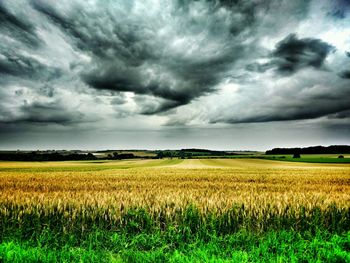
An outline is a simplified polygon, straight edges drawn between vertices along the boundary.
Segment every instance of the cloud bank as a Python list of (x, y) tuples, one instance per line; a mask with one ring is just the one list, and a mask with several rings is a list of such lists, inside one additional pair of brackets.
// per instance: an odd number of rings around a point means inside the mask
[(327, 128), (333, 125), (349, 126), (350, 91), (350, 3), (345, 0), (303, 1), (258, 0), (242, 1), (159, 1), (155, 0), (135, 1), (69, 1), (20, 0), (0, 2), (0, 125), (3, 131), (12, 130), (16, 123), (28, 131), (33, 130), (39, 124), (50, 133), (52, 129), (85, 130), (117, 130), (134, 129), (139, 131), (175, 127), (197, 127), (208, 128), (228, 125), (309, 120)]

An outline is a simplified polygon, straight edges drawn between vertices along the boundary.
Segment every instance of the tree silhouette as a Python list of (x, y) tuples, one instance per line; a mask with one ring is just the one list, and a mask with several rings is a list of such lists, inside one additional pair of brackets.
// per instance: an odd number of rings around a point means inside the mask
[(293, 156), (293, 158), (301, 158), (300, 153), (294, 153)]

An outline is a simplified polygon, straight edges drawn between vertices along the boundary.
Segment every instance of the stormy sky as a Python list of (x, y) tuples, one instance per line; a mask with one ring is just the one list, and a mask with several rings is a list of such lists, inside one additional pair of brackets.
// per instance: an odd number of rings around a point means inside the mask
[(201, 1), (167, 0), (59, 0), (0, 0), (0, 149), (153, 149), (197, 147), (214, 149), (261, 150), (277, 147), (341, 144), (350, 144), (350, 0), (211, 0)]

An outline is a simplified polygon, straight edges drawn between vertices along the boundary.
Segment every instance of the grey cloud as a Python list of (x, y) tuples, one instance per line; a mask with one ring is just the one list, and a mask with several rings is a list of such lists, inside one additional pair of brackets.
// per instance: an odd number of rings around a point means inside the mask
[[(91, 130), (95, 129), (102, 134), (107, 130), (118, 130), (175, 129), (161, 125), (192, 127), (203, 124), (203, 129), (222, 125), (226, 127), (276, 127), (283, 124), (261, 123), (279, 121), (291, 121), (320, 118), (327, 123), (346, 123), (350, 102), (348, 61), (350, 53), (340, 54), (347, 47), (341, 32), (346, 32), (348, 12), (342, 12), (348, 1), (270, 0), (240, 0), (186, 1), (182, 0), (104, 1), (63, 0), (59, 1), (31, 0), (0, 1), (0, 112), (0, 144), (16, 130), (51, 132), (56, 130)], [(219, 122), (228, 124), (208, 125)], [(245, 124), (253, 121), (260, 124)], [(336, 39), (331, 39), (333, 32)], [(19, 131), (17, 139), (21, 138)]]
[[(109, 3), (98, 8), (94, 11), (90, 11), (84, 10), (84, 5), (71, 4), (71, 9), (63, 15), (58, 8), (56, 8), (45, 1), (36, 0), (38, 1), (31, 1), (32, 6), (39, 12), (46, 16), (53, 23), (66, 33), (74, 47), (102, 59), (111, 60), (121, 60), (135, 66), (140, 65), (142, 59), (148, 57), (149, 55), (141, 43), (146, 38), (151, 38), (151, 35), (147, 36), (147, 33), (150, 33), (149, 28), (141, 25), (135, 21), (131, 21), (131, 24), (125, 24), (128, 20), (124, 21), (126, 13), (114, 7), (118, 5), (122, 8), (124, 3), (114, 4)], [(114, 9), (115, 13), (108, 9), (108, 4)]]
[(24, 105), (21, 108), (22, 112), (25, 113), (23, 117), (20, 118), (20, 121), (35, 123), (56, 123), (60, 124), (77, 123), (83, 119), (83, 115), (80, 113), (74, 113), (65, 111), (61, 105), (56, 102), (47, 104), (35, 102), (35, 103)]
[(307, 38), (298, 39), (295, 34), (291, 34), (278, 43), (275, 50), (273, 51), (272, 55), (275, 60), (274, 63), (276, 64), (278, 72), (282, 74), (292, 74), (302, 68), (309, 67), (317, 68), (318, 69), (322, 67), (327, 56), (335, 48), (328, 44), (329, 43), (324, 42), (319, 39)]
[[(350, 79), (350, 70), (345, 70), (339, 73), (339, 75), (340, 77), (346, 79)], [(345, 55), (350, 58), (350, 52), (345, 52)]]
[(0, 123), (4, 124), (19, 123), (32, 123), (30, 124), (39, 123), (53, 123), (62, 125), (73, 124), (81, 122), (84, 120), (84, 114), (77, 112), (67, 111), (64, 106), (59, 101), (45, 102), (41, 102), (35, 101), (30, 103), (26, 102), (18, 108), (16, 112), (9, 112), (5, 115), (3, 115), (4, 119), (0, 121)]
[(41, 41), (35, 32), (35, 28), (25, 17), (16, 15), (11, 12), (4, 2), (0, 2), (0, 28), (2, 32), (12, 37), (29, 46), (37, 48), (41, 45)]
[(117, 96), (114, 95), (112, 101), (111, 99), (111, 104), (114, 105), (121, 105), (126, 103), (127, 101), (124, 94), (123, 93), (119, 93), (121, 94), (117, 94), (119, 95)]
[(62, 71), (58, 68), (54, 68), (44, 65), (37, 60), (31, 57), (25, 56), (11, 50), (1, 50), (0, 46), (0, 75), (5, 75), (3, 74), (10, 75), (16, 77), (28, 78), (37, 80), (38, 79), (44, 79), (49, 80), (60, 77), (62, 75)]
[(339, 75), (340, 77), (346, 79), (350, 79), (350, 70), (344, 70), (346, 71), (342, 71)]
[[(325, 101), (314, 101), (311, 108), (305, 108), (304, 104), (300, 104), (299, 107), (295, 105), (285, 105), (284, 107), (272, 106), (272, 110), (260, 113), (257, 113), (251, 116), (247, 117), (239, 118), (239, 117), (228, 119), (221, 120), (220, 117), (216, 120), (211, 121), (211, 123), (218, 123), (220, 122), (236, 124), (241, 123), (256, 123), (267, 122), (286, 121), (301, 120), (312, 119), (321, 117), (325, 116), (329, 114), (336, 114), (340, 111), (348, 111), (350, 103), (350, 99), (343, 101), (338, 105), (323, 107)], [(299, 108), (303, 106), (304, 108)]]
[(349, 118), (350, 120), (350, 110), (346, 110), (344, 111), (338, 112), (334, 114), (329, 115), (328, 118), (331, 119), (345, 119)]
[[(316, 81), (310, 76), (311, 70), (306, 73), (300, 73), (295, 75), (299, 80), (294, 82), (290, 79), (286, 79), (278, 84), (273, 91), (264, 94), (262, 91), (260, 94), (261, 99), (248, 103), (243, 99), (244, 104), (248, 104), (253, 106), (243, 111), (240, 108), (238, 114), (213, 115), (211, 118), (211, 123), (259, 123), (264, 122), (287, 121), (313, 119), (331, 115), (350, 110), (350, 87), (347, 80), (338, 81), (337, 76), (329, 72), (325, 72)], [(261, 86), (264, 87), (264, 81)], [(329, 87), (332, 88), (330, 92)]]
[(254, 72), (263, 73), (270, 69), (275, 67), (274, 63), (270, 62), (266, 63), (261, 63), (256, 62), (249, 64), (244, 68), (248, 71)]
[[(71, 42), (76, 48), (89, 53), (93, 59), (90, 68), (86, 68), (81, 75), (83, 82), (96, 89), (104, 89), (123, 92), (127, 91), (142, 95), (150, 95), (164, 100), (152, 110), (148, 107), (140, 112), (147, 114), (154, 114), (187, 104), (197, 98), (215, 91), (215, 86), (221, 82), (222, 78), (238, 59), (242, 58), (246, 48), (235, 38), (250, 28), (255, 21), (256, 10), (260, 5), (254, 2), (229, 3), (228, 1), (212, 2), (200, 2), (206, 5), (206, 14), (199, 18), (191, 16), (197, 2), (185, 2), (179, 1), (177, 6), (172, 8), (173, 19), (178, 23), (173, 25), (174, 34), (184, 37), (194, 37), (193, 45), (208, 45), (207, 41), (215, 41), (218, 46), (203, 57), (194, 55), (176, 54), (168, 48), (172, 41), (171, 39), (163, 39), (159, 37), (158, 28), (165, 25), (158, 22), (159, 18), (151, 18), (156, 20), (146, 24), (142, 17), (120, 21), (120, 17), (128, 10), (123, 10), (123, 5), (108, 5), (115, 13), (101, 6), (98, 13), (90, 12), (73, 7), (73, 11), (63, 14), (48, 4), (41, 1), (32, 1), (33, 7), (47, 17), (69, 36)], [(220, 7), (223, 7), (236, 15), (231, 18), (227, 16), (226, 20), (219, 16)], [(204, 31), (208, 40), (203, 40), (200, 36)], [(103, 14), (103, 19), (96, 18)], [(217, 42), (216, 37), (223, 40)], [(194, 39), (197, 35), (199, 40)], [(201, 49), (197, 46), (197, 51)]]
[(331, 10), (327, 13), (331, 16), (337, 19), (345, 19), (350, 11), (350, 1), (348, 0), (335, 0), (331, 1), (331, 5), (332, 3)]
[(55, 94), (55, 90), (54, 87), (48, 84), (46, 84), (44, 85), (38, 89), (39, 94), (40, 94), (49, 98), (53, 98)]
[[(0, 82), (3, 86), (10, 82), (14, 83), (18, 85), (23, 84), (24, 81), (29, 80), (36, 82), (41, 81), (50, 81), (61, 76), (62, 76), (62, 70), (58, 67), (45, 65), (39, 57), (35, 55), (42, 50), (45, 45), (43, 41), (37, 34), (37, 28), (34, 19), (31, 19), (32, 11), (26, 4), (25, 2), (12, 2), (8, 1), (7, 3), (4, 2), (0, 2), (0, 34), (1, 38), (0, 47)], [(36, 86), (41, 86), (37, 82)]]
[(149, 95), (135, 95), (134, 100), (138, 106), (138, 112), (145, 115), (152, 115), (157, 113), (159, 114), (174, 108), (174, 107), (179, 106), (179, 102), (172, 100), (167, 100), (160, 98), (155, 98), (151, 99), (150, 100)]
[[(140, 112), (147, 114), (153, 114), (168, 110), (175, 107), (189, 103), (191, 100), (214, 91), (214, 86), (221, 81), (221, 71), (225, 72), (225, 68), (231, 63), (232, 58), (229, 55), (224, 58), (198, 61), (198, 62), (178, 60), (179, 61), (168, 61), (170, 62), (158, 61), (164, 65), (151, 65), (147, 63), (139, 67), (119, 67), (112, 65), (109, 69), (106, 64), (86, 74), (83, 74), (84, 81), (96, 89), (104, 89), (116, 91), (127, 91), (142, 95), (151, 95), (163, 99), (163, 104), (155, 107), (154, 111), (150, 111), (150, 107)], [(147, 69), (152, 69), (151, 73), (147, 73)], [(102, 72), (103, 67), (106, 71)]]

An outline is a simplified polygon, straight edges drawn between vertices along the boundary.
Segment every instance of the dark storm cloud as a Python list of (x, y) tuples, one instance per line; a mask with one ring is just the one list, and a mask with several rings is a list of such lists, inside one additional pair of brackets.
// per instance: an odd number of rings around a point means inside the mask
[(136, 95), (134, 98), (135, 103), (138, 105), (139, 111), (141, 114), (148, 115), (152, 115), (156, 113), (161, 113), (168, 110), (172, 109), (175, 107), (179, 106), (178, 101), (166, 100), (159, 98), (155, 98), (151, 99), (150, 100), (149, 95)]
[[(236, 125), (216, 124), (233, 127), (242, 127), (242, 134), (250, 135), (247, 123), (259, 122), (259, 126), (274, 127), (273, 121), (289, 121), (291, 128), (294, 120), (317, 119), (338, 124), (346, 122), (350, 103), (349, 64), (349, 45), (343, 34), (348, 34), (348, 1), (286, 0), (211, 0), (188, 1), (180, 0), (106, 1), (62, 0), (58, 1), (32, 0), (0, 1), (0, 134), (0, 144), (15, 131), (21, 137), (21, 130), (50, 132), (64, 130), (90, 130), (102, 134), (107, 130), (117, 131), (122, 130), (173, 129), (179, 126), (202, 125), (203, 129), (216, 126), (207, 123), (227, 123)], [(183, 137), (182, 132), (177, 131), (177, 137)], [(176, 127), (163, 127), (167, 123)]]
[[(240, 56), (237, 55), (235, 59), (231, 54), (226, 54), (221, 57), (217, 58), (204, 59), (196, 58), (197, 61), (191, 61), (186, 59), (176, 58), (170, 61), (166, 61), (160, 60), (152, 64), (147, 63), (142, 66), (136, 67), (125, 67), (125, 65), (119, 67), (113, 64), (109, 67), (105, 64), (87, 73), (82, 75), (83, 80), (91, 86), (97, 89), (104, 89), (116, 91), (127, 91), (142, 95), (151, 95), (163, 99), (161, 104), (155, 107), (151, 110), (147, 107), (141, 110), (142, 113), (151, 114), (162, 112), (178, 106), (187, 104), (196, 98), (214, 91), (214, 87), (220, 82), (223, 74), (232, 62)], [(149, 74), (144, 72), (148, 69), (152, 70)], [(153, 69), (156, 75), (153, 75)], [(106, 71), (102, 71), (103, 67)]]
[(136, 94), (153, 95), (170, 101), (165, 103), (150, 113), (149, 108), (144, 112), (148, 114), (158, 112), (163, 110), (183, 104), (188, 103), (191, 98), (198, 94), (194, 91), (194, 94), (190, 94), (193, 90), (188, 87), (182, 90), (176, 89), (171, 89), (170, 84), (164, 83), (157, 79), (148, 83), (144, 81), (143, 77), (137, 69), (129, 68), (124, 71), (113, 67), (104, 72), (96, 71), (83, 75), (84, 82), (97, 89), (104, 89), (116, 91), (126, 91), (133, 92)]
[(28, 18), (30, 17), (23, 15), (25, 8), (19, 9), (20, 3), (0, 2), (0, 33), (2, 40), (0, 43), (0, 83), (4, 84), (12, 80), (16, 83), (20, 83), (24, 79), (31, 79), (35, 81), (42, 80), (48, 81), (54, 78), (60, 77), (62, 73), (61, 69), (54, 67), (45, 65), (33, 56), (32, 53), (38, 51), (43, 47), (43, 43), (42, 39), (38, 37), (36, 26)]
[(350, 70), (344, 70), (346, 71), (342, 71), (339, 75), (340, 77), (346, 79), (350, 79)]
[[(350, 79), (350, 70), (345, 70), (339, 73), (339, 75), (340, 77), (346, 79)], [(346, 56), (350, 58), (350, 52), (345, 52)]]
[[(286, 105), (278, 107), (279, 106), (273, 106), (268, 110), (264, 113), (257, 113), (252, 116), (243, 118), (237, 118), (221, 120), (219, 119), (211, 122), (213, 123), (222, 122), (235, 124), (240, 123), (256, 123), (267, 122), (286, 121), (299, 120), (312, 119), (321, 117), (326, 116), (330, 114), (334, 114), (334, 118), (339, 118), (343, 115), (337, 112), (349, 111), (350, 105), (350, 99), (345, 99), (339, 103), (331, 105), (329, 103), (326, 99), (322, 100), (323, 99), (314, 99), (309, 101), (309, 105), (312, 105), (312, 107), (303, 107), (304, 103), (301, 103), (298, 108), (298, 105)], [(346, 95), (350, 97), (350, 93)], [(328, 106), (324, 107), (325, 103)]]
[(338, 19), (345, 19), (348, 15), (350, 11), (350, 1), (348, 0), (333, 0), (331, 10), (327, 13), (331, 16)]
[[(40, 123), (52, 123), (64, 125), (78, 123), (83, 120), (83, 114), (76, 112), (70, 112), (65, 110), (64, 106), (58, 101), (54, 101), (52, 102), (36, 102), (28, 103), (26, 102), (22, 105), (19, 108), (16, 112), (6, 112), (7, 118), (3, 120), (0, 120), (0, 123), (4, 124), (19, 123), (33, 123), (31, 124)], [(4, 113), (1, 109), (0, 107), (0, 112)]]
[[(109, 49), (114, 47), (115, 38), (112, 36), (109, 37), (103, 34), (104, 33), (104, 26), (111, 22), (114, 22), (114, 18), (109, 15), (107, 10), (101, 14), (88, 14), (83, 9), (79, 9), (79, 7), (72, 4), (74, 9), (70, 14), (70, 16), (61, 14), (60, 11), (55, 9), (53, 5), (45, 1), (36, 0), (32, 0), (31, 4), (33, 8), (48, 18), (52, 22), (62, 30), (63, 30), (73, 43), (77, 49), (103, 57), (108, 57)], [(102, 14), (106, 20), (107, 18), (106, 24), (99, 24), (94, 21), (99, 19)], [(112, 30), (115, 34), (118, 32), (118, 24), (115, 23), (116, 28)], [(137, 36), (136, 31), (134, 36)]]
[[(346, 109), (350, 108), (347, 105), (342, 107), (335, 107), (333, 110), (328, 108), (322, 111), (322, 108), (318, 107), (314, 109), (306, 109), (303, 111), (298, 110), (294, 108), (287, 109), (281, 110), (283, 109), (276, 109), (276, 112), (267, 114), (265, 115), (258, 115), (242, 119), (236, 118), (237, 119), (226, 120), (223, 122), (235, 124), (242, 123), (252, 123), (271, 122), (286, 121), (301, 120), (318, 118), (340, 110)], [(211, 123), (218, 123), (216, 121)], [(277, 112), (279, 110), (282, 112)]]
[(329, 115), (328, 118), (331, 119), (345, 119), (349, 118), (350, 120), (350, 110), (346, 110), (344, 111), (338, 112), (334, 114)]
[(40, 103), (36, 102), (34, 103), (21, 106), (21, 111), (25, 114), (18, 121), (24, 122), (39, 123), (53, 123), (62, 124), (77, 123), (81, 121), (82, 117), (82, 113), (73, 113), (65, 111), (63, 107), (59, 103), (55, 102), (51, 103)]
[(4, 2), (0, 2), (0, 25), (1, 33), (11, 36), (20, 41), (24, 44), (30, 46), (35, 47), (39, 47), (41, 43), (40, 39), (38, 37), (35, 32), (35, 27), (24, 17), (17, 16), (10, 11)]
[(28, 78), (36, 80), (41, 79), (49, 80), (60, 77), (62, 75), (62, 71), (60, 69), (47, 66), (41, 63), (37, 60), (31, 57), (21, 55), (13, 50), (2, 50), (2, 47), (0, 45), (0, 75), (10, 75), (15, 77)]
[(259, 105), (255, 104), (254, 109), (241, 112), (242, 113), (233, 117), (229, 116), (215, 116), (211, 119), (211, 123), (231, 123), (235, 124), (240, 123), (258, 123), (265, 122), (288, 121), (299, 120), (314, 119), (326, 116), (339, 116), (343, 116), (344, 112), (350, 111), (350, 86), (348, 81), (344, 80), (332, 87), (332, 92), (328, 92), (328, 85), (332, 85), (337, 80), (337, 76), (327, 72), (326, 74), (331, 74), (333, 80), (324, 81), (321, 76), (318, 83), (309, 85), (307, 79), (301, 82), (305, 84), (305, 87), (299, 88), (294, 84), (288, 85), (288, 79), (285, 83), (286, 85), (280, 85), (276, 87), (277, 91), (274, 92), (272, 97), (262, 95), (266, 101)]
[(256, 62), (249, 64), (244, 68), (248, 71), (254, 72), (263, 73), (270, 69), (275, 67), (274, 63), (270, 62), (266, 63), (261, 63)]
[(312, 67), (318, 69), (322, 67), (327, 56), (334, 48), (329, 44), (319, 39), (307, 38), (298, 39), (298, 38), (295, 34), (291, 34), (277, 44), (276, 48), (271, 55), (275, 58), (275, 63), (278, 71), (282, 74), (292, 74), (300, 69), (307, 67)]
[[(32, 6), (50, 20), (69, 36), (71, 43), (78, 49), (91, 55), (93, 60), (90, 69), (86, 69), (81, 75), (83, 82), (96, 89), (104, 89), (123, 92), (131, 92), (142, 95), (150, 95), (162, 99), (158, 106), (141, 109), (141, 113), (152, 114), (168, 110), (188, 103), (197, 98), (215, 91), (215, 86), (220, 83), (225, 72), (243, 55), (245, 47), (234, 39), (241, 33), (249, 29), (255, 22), (255, 11), (263, 4), (256, 2), (247, 2), (215, 1), (207, 3), (206, 16), (214, 15), (223, 7), (234, 13), (237, 18), (232, 18), (227, 27), (222, 28), (220, 18), (209, 20), (205, 17), (203, 21), (189, 16), (196, 2), (179, 1), (172, 14), (179, 25), (176, 34), (185, 37), (202, 34), (203, 30), (207, 31), (208, 38), (224, 37), (217, 49), (209, 50), (215, 54), (206, 57), (190, 56), (175, 53), (164, 46), (169, 44), (170, 39), (159, 39), (158, 28), (148, 24), (140, 18), (134, 20), (128, 18), (121, 20), (120, 16), (126, 15), (122, 12), (115, 9), (116, 14), (112, 14), (107, 8), (101, 8), (98, 13), (84, 11), (77, 8), (71, 12), (61, 13), (44, 1), (32, 1)], [(104, 18), (99, 19), (102, 13)]]

